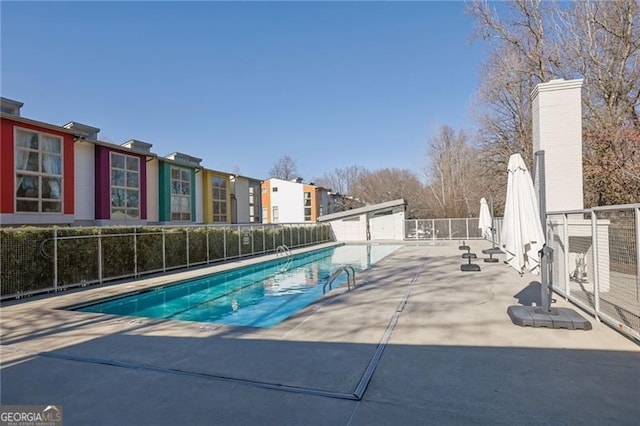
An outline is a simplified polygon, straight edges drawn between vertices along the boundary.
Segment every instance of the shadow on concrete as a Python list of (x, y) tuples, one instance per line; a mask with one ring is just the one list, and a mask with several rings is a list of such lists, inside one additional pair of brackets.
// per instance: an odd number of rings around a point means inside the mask
[(536, 281), (531, 281), (529, 285), (513, 296), (517, 299), (518, 303), (524, 306), (541, 306), (542, 303), (541, 298), (541, 283)]
[[(80, 315), (44, 310), (40, 319), (22, 309), (2, 337), (1, 404), (61, 404), (66, 424), (119, 425), (174, 424), (195, 425), (377, 425), (542, 424), (565, 425), (635, 425), (640, 417), (640, 352), (582, 342), (577, 333), (556, 329), (551, 336), (511, 325), (504, 311), (524, 281), (514, 283), (510, 269), (487, 267), (479, 274), (463, 274), (458, 267), (458, 254), (454, 247), (450, 255), (432, 256), (420, 251), (405, 252), (398, 263), (357, 275), (363, 282), (356, 292), (341, 292), (305, 309), (271, 330), (139, 318)], [(400, 308), (403, 312), (360, 401), (346, 398), (359, 384), (392, 317)], [(539, 283), (530, 283), (518, 301), (533, 304), (540, 293)], [(408, 289), (412, 290), (410, 304), (399, 304)], [(38, 322), (32, 327), (25, 327), (26, 321)]]
[(353, 391), (378, 345), (331, 342), (313, 342), (238, 338), (222, 334), (203, 338), (141, 335), (139, 327), (56, 350), (25, 354), (23, 358), (1, 369), (2, 404), (60, 404), (64, 408), (64, 424), (475, 424), (635, 424), (640, 415), (640, 352), (524, 348), (414, 345), (387, 345), (361, 403), (334, 396), (324, 396), (309, 390), (349, 394)]

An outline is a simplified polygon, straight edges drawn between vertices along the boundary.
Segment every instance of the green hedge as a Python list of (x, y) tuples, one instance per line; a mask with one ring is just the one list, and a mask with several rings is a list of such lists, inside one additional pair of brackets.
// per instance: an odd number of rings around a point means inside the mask
[[(273, 251), (280, 245), (285, 244), (291, 248), (306, 244), (312, 244), (331, 240), (329, 225), (310, 226), (254, 227), (247, 226), (162, 228), (152, 226), (134, 227), (57, 228), (53, 229), (35, 228), (0, 228), (0, 296), (35, 293), (52, 289), (56, 280), (54, 265), (54, 251), (57, 258), (57, 287), (77, 285), (124, 277), (132, 277), (145, 273), (183, 267)], [(164, 257), (163, 252), (163, 232), (164, 236)], [(54, 245), (54, 235), (57, 239)]]
[(20, 230), (8, 232), (0, 229), (0, 283), (1, 295), (31, 292), (53, 286), (54, 280), (53, 251), (53, 242), (54, 231), (49, 229), (45, 230)]

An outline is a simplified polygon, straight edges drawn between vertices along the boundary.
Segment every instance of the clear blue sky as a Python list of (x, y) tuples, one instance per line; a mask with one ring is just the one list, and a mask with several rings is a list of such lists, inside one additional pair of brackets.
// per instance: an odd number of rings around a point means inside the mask
[(22, 116), (61, 125), (73, 120), (100, 128), (100, 139), (119, 144), (133, 138), (153, 143), (152, 151), (161, 156), (177, 151), (202, 158), (204, 167), (266, 179), (271, 168), (284, 154), (295, 159), (299, 173), (307, 182), (337, 168), (359, 165), (373, 171), (385, 167), (408, 168), (417, 172), (425, 163), (426, 143), (443, 123), (458, 129), (473, 129), (471, 109), (485, 50), (481, 43), (470, 43), (473, 20), (464, 14), (465, 2), (139, 2), (1, 2), (1, 95), (24, 103)]

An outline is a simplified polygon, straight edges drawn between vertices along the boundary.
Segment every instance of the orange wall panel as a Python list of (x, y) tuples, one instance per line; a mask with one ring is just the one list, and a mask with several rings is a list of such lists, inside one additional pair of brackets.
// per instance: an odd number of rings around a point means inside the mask
[(261, 185), (261, 194), (262, 208), (266, 210), (266, 215), (262, 219), (263, 223), (272, 223), (271, 214), (271, 202), (270, 198), (271, 192), (271, 186), (269, 181), (264, 181)]

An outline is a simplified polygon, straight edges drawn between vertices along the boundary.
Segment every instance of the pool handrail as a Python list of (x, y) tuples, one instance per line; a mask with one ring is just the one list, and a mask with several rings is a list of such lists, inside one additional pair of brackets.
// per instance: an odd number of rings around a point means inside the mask
[(276, 257), (283, 256), (287, 255), (290, 259), (292, 255), (292, 254), (290, 250), (285, 244), (278, 246), (276, 249)]
[(329, 286), (329, 290), (333, 289), (331, 285), (343, 271), (347, 273), (347, 285), (349, 291), (356, 287), (356, 281), (355, 270), (352, 266), (348, 265), (346, 266), (342, 266), (335, 270), (329, 277), (323, 287), (323, 294), (327, 293), (326, 292), (326, 287)]

